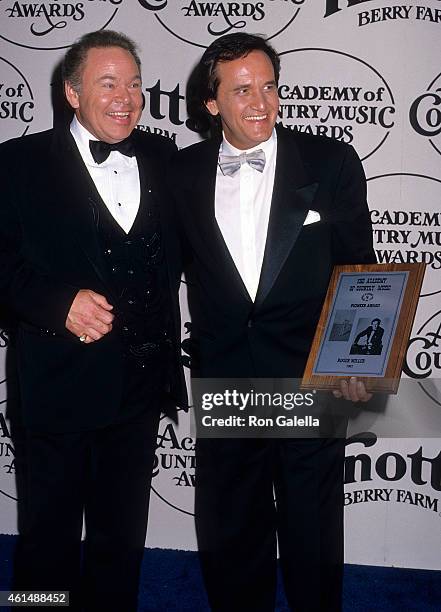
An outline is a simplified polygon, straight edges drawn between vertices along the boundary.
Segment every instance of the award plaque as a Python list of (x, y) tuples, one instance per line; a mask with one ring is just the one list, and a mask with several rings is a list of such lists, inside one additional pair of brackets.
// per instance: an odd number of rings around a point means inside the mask
[(364, 383), (367, 391), (372, 392), (397, 393), (402, 367), (417, 306), (425, 270), (425, 264), (388, 264), (344, 265), (335, 267), (332, 276), (303, 377), (301, 387), (308, 389), (339, 389), (341, 379), (355, 376)]

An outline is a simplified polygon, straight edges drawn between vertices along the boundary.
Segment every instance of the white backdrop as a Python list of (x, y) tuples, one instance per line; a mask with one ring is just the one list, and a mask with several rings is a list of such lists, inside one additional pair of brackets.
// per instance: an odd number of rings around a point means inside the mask
[[(406, 375), (415, 380), (387, 404), (388, 425), (372, 419), (351, 424), (351, 436), (365, 430), (374, 434), (369, 443), (350, 439), (347, 450), (346, 493), (346, 562), (441, 569), (441, 447), (439, 440), (441, 425), (441, 273), (441, 77), (439, 59), (441, 51), (441, 3), (437, 0), (409, 0), (405, 5), (386, 0), (267, 0), (244, 2), (181, 0), (39, 0), (1, 0), (0, 7), (0, 139), (4, 140), (52, 127), (51, 84), (53, 69), (73, 40), (85, 32), (105, 27), (125, 32), (140, 44), (146, 105), (139, 128), (169, 136), (182, 148), (198, 138), (185, 125), (185, 84), (191, 69), (212, 38), (224, 33), (243, 30), (267, 36), (282, 56), (280, 123), (293, 129), (336, 137), (354, 145), (363, 161), (368, 181), (369, 200), (379, 260), (397, 262), (426, 261), (428, 267), (406, 362)], [(147, 545), (168, 548), (195, 549), (193, 518), (194, 440), (190, 437), (188, 419), (184, 414), (178, 428), (162, 420), (154, 479)], [(5, 414), (6, 390), (4, 365), (8, 336), (0, 329), (0, 533), (16, 533), (16, 511), (14, 473), (14, 451)], [(189, 321), (184, 303), (183, 322)], [(387, 439), (375, 436), (389, 431)]]

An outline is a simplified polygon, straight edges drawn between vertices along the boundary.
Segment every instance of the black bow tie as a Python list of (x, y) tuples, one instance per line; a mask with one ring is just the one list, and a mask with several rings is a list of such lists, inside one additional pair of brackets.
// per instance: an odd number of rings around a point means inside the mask
[(101, 141), (89, 140), (89, 147), (93, 158), (96, 163), (101, 164), (106, 160), (112, 151), (118, 151), (122, 154), (129, 157), (133, 157), (135, 153), (131, 136), (119, 142), (112, 144)]

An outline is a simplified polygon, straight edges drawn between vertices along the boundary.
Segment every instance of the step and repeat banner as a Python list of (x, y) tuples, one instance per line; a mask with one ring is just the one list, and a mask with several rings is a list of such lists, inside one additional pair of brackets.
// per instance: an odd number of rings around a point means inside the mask
[[(139, 129), (171, 138), (182, 148), (199, 138), (186, 125), (185, 89), (188, 75), (206, 46), (216, 37), (229, 32), (244, 31), (265, 35), (281, 55), (280, 102), (279, 122), (290, 129), (336, 138), (353, 145), (362, 159), (368, 180), (368, 192), (378, 261), (395, 263), (426, 262), (427, 270), (398, 395), (390, 398), (382, 411), (353, 416), (348, 437), (346, 465), (346, 561), (354, 563), (441, 569), (441, 276), (441, 2), (437, 0), (411, 0), (402, 5), (389, 0), (263, 0), (259, 1), (137, 0), (0, 0), (0, 141), (22, 136), (52, 127), (54, 71), (67, 47), (83, 33), (105, 27), (125, 32), (139, 44), (143, 66), (143, 89), (146, 101)], [(179, 426), (162, 418), (158, 439), (147, 544), (158, 548), (196, 549), (193, 519), (195, 458), (188, 416), (181, 412)], [(7, 353), (9, 338), (6, 324), (0, 331), (0, 533), (16, 533), (15, 451), (7, 413), (7, 400), (14, 401), (14, 380), (8, 379)], [(183, 284), (182, 299), (183, 321), (183, 358), (186, 363), (189, 321)]]

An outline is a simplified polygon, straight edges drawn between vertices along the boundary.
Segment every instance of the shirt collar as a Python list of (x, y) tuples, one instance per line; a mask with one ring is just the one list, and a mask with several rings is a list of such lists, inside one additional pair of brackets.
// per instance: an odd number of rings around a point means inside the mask
[(220, 147), (220, 153), (227, 155), (239, 155), (243, 153), (249, 153), (260, 149), (264, 151), (267, 161), (272, 156), (276, 148), (277, 140), (277, 136), (275, 128), (273, 128), (272, 133), (269, 139), (251, 148), (246, 150), (242, 150), (235, 147), (228, 141), (226, 137), (224, 131), (222, 141)]
[(98, 166), (94, 160), (91, 154), (89, 146), (89, 140), (99, 140), (94, 136), (80, 123), (75, 114), (70, 125), (70, 131), (79, 149), (84, 160), (89, 164)]
[(89, 145), (90, 140), (98, 141), (99, 139), (93, 135), (80, 123), (75, 114), (70, 125), (70, 130), (79, 150), (84, 162), (88, 165), (98, 168), (108, 167), (108, 166), (112, 167), (116, 165), (130, 168), (137, 167), (136, 157), (127, 157), (122, 155), (117, 151), (112, 152), (108, 158), (103, 163), (99, 164), (96, 163), (91, 153)]

